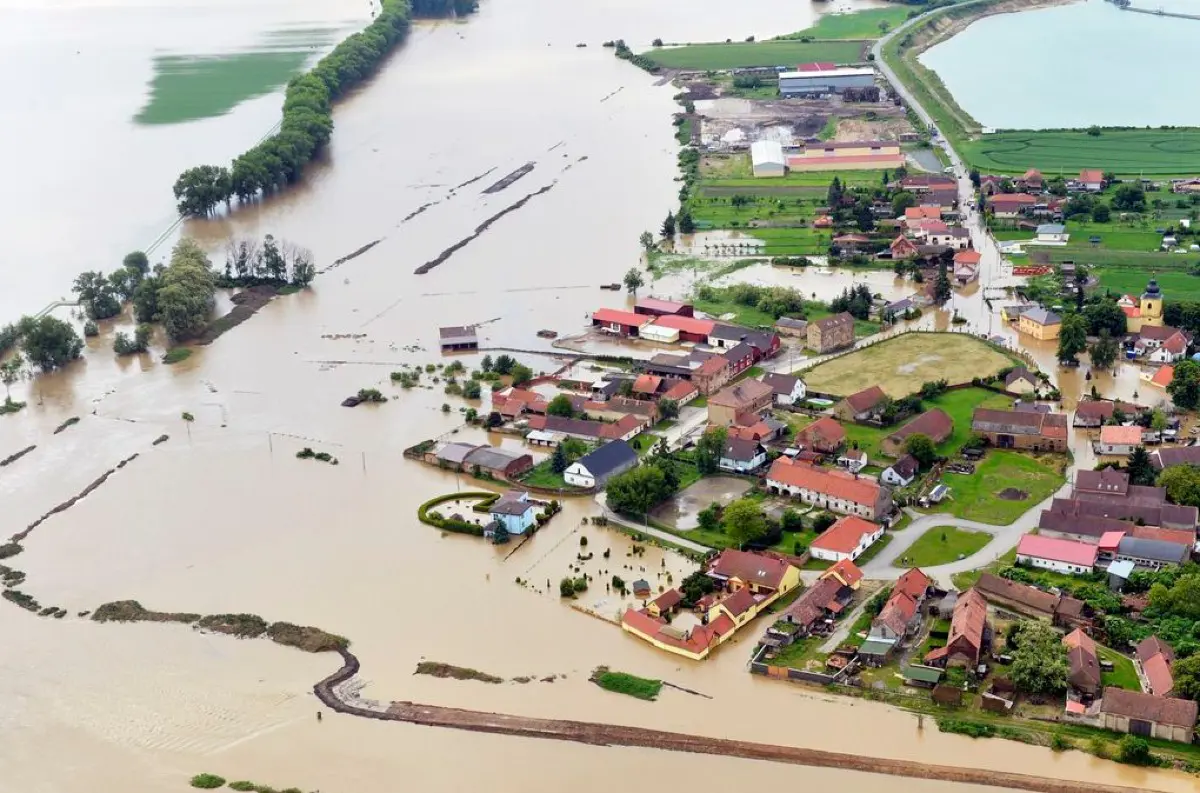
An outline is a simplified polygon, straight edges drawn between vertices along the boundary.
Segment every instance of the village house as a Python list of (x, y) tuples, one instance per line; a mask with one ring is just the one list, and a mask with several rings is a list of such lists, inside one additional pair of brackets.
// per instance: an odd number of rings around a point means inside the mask
[(1102, 170), (1096, 169), (1085, 169), (1080, 172), (1077, 182), (1080, 189), (1090, 192), (1099, 192), (1103, 190), (1105, 184)]
[(1149, 354), (1149, 359), (1155, 363), (1176, 363), (1183, 360), (1186, 356), (1189, 341), (1181, 331), (1177, 331)]
[(1075, 428), (1100, 428), (1114, 416), (1115, 409), (1119, 407), (1122, 413), (1131, 419), (1141, 412), (1138, 406), (1127, 403), (1104, 400), (1085, 400), (1077, 404), (1072, 423)]
[(766, 477), (767, 488), (771, 493), (790, 496), (826, 509), (845, 514), (852, 514), (870, 520), (882, 521), (892, 513), (891, 489), (870, 479), (859, 477), (839, 470), (818, 468), (803, 462), (794, 462), (785, 456), (775, 459)]
[(901, 234), (896, 237), (889, 245), (889, 252), (892, 259), (897, 260), (906, 260), (916, 258), (919, 254), (919, 247), (916, 242)]
[(1172, 381), (1174, 376), (1174, 367), (1170, 365), (1163, 365), (1154, 370), (1142, 373), (1141, 377), (1146, 380), (1151, 384), (1159, 388), (1166, 389)]
[(650, 296), (638, 299), (634, 306), (634, 313), (654, 316), (675, 315), (689, 317), (693, 316), (694, 310), (692, 305), (687, 303), (664, 300)]
[(954, 280), (962, 287), (977, 279), (979, 267), (982, 257), (978, 251), (972, 250), (960, 250), (954, 255), (953, 268)]
[[(1093, 518), (1109, 518), (1117, 520), (1140, 522), (1144, 525), (1195, 532), (1197, 520), (1197, 507), (1165, 503), (1165, 490), (1161, 488), (1132, 486), (1128, 495), (1111, 495), (1089, 494), (1078, 492), (1071, 498), (1054, 498), (1050, 508), (1052, 512), (1086, 519)], [(1163, 501), (1158, 501), (1161, 492)]]
[(768, 331), (754, 330), (738, 326), (718, 324), (714, 325), (708, 336), (708, 345), (720, 349), (726, 350), (744, 345), (749, 346), (753, 351), (753, 362), (775, 355), (780, 348), (781, 342), (778, 334)]
[(641, 374), (635, 379), (630, 392), (637, 398), (653, 399), (661, 387), (664, 378), (657, 375), (649, 374)]
[(1028, 617), (1046, 619), (1059, 626), (1072, 628), (1090, 625), (1090, 608), (1081, 601), (1066, 595), (1055, 595), (1037, 588), (984, 572), (974, 587), (989, 603), (996, 604)]
[(848, 449), (839, 455), (836, 462), (839, 468), (845, 469), (851, 473), (857, 474), (869, 465), (869, 459), (867, 453), (861, 449)]
[(1058, 338), (1062, 321), (1059, 315), (1040, 307), (1036, 307), (1021, 313), (1018, 319), (1018, 331), (1039, 340), (1053, 340)]
[(919, 569), (914, 568), (905, 572), (897, 581), (888, 599), (878, 615), (873, 619), (868, 635), (868, 640), (896, 643), (901, 641), (916, 630), (920, 623), (920, 608), (928, 593), (932, 581)]
[(1106, 425), (1101, 428), (1099, 439), (1095, 448), (1097, 454), (1108, 456), (1118, 456), (1127, 457), (1138, 447), (1142, 445), (1142, 428), (1136, 425), (1130, 426)]
[(807, 346), (819, 354), (824, 354), (854, 345), (854, 317), (845, 311), (838, 314), (818, 320), (809, 323), (808, 330)]
[(638, 462), (637, 454), (625, 440), (613, 440), (571, 463), (563, 473), (564, 480), (571, 485), (584, 488), (603, 488), (609, 479), (636, 466)]
[(1014, 393), (1022, 394), (1034, 392), (1038, 386), (1038, 379), (1036, 375), (1023, 366), (1019, 366), (1012, 369), (1005, 377), (1005, 390)]
[(864, 575), (861, 569), (852, 561), (848, 559), (841, 559), (819, 574), (818, 579), (835, 578), (843, 585), (853, 590), (858, 590)]
[(839, 451), (846, 441), (846, 434), (844, 428), (836, 421), (829, 417), (822, 417), (796, 433), (795, 441), (799, 448), (808, 449), (825, 454), (833, 454)]
[(792, 375), (775, 373), (769, 373), (762, 376), (762, 382), (771, 388), (774, 395), (775, 404), (790, 406), (804, 400), (806, 393), (805, 383), (799, 378)]
[(808, 321), (801, 319), (797, 319), (789, 317), (781, 317), (776, 321), (774, 326), (777, 333), (785, 336), (798, 337), (807, 339), (807, 333)]
[(1095, 567), (1099, 550), (1097, 545), (1065, 539), (1054, 538), (1031, 534), (1025, 534), (1020, 538), (1016, 552), (1016, 558), (1019, 563), (1070, 575), (1091, 573)]
[(1191, 465), (1200, 466), (1200, 446), (1189, 446), (1185, 447), (1173, 447), (1157, 449), (1150, 453), (1152, 465), (1159, 471), (1177, 465)]
[[(918, 195), (918, 201), (921, 202), (921, 195), (934, 190), (952, 190), (957, 188), (956, 182), (952, 177), (941, 174), (915, 174), (906, 176), (900, 180), (898, 186), (901, 190), (913, 193)], [(897, 186), (895, 182), (892, 186)]]
[(866, 421), (873, 417), (876, 409), (883, 403), (887, 395), (878, 385), (867, 388), (846, 397), (834, 405), (833, 410), (834, 414), (843, 421)]
[(1102, 517), (1082, 516), (1054, 512), (1051, 508), (1042, 511), (1039, 519), (1038, 536), (1096, 544), (1107, 534), (1115, 532), (1123, 534), (1130, 531), (1134, 524), (1124, 521)]
[[(706, 573), (719, 585), (719, 592), (709, 597), (701, 615), (702, 623), (684, 632), (675, 628), (665, 619), (652, 613), (650, 607), (640, 610), (628, 609), (622, 617), (622, 629), (661, 649), (696, 660), (702, 660), (717, 646), (782, 596), (800, 585), (799, 570), (783, 559), (776, 556), (727, 549), (709, 564)], [(654, 609), (661, 615), (664, 609), (660, 605)]]
[(1136, 666), (1144, 689), (1147, 693), (1161, 697), (1171, 697), (1174, 692), (1174, 683), (1171, 668), (1176, 657), (1173, 648), (1156, 636), (1150, 636), (1138, 643), (1135, 653)]
[(1009, 411), (979, 408), (974, 411), (972, 419), (972, 431), (985, 437), (989, 444), (996, 447), (1026, 450), (1064, 452), (1067, 447), (1067, 423), (1065, 414)]
[(1001, 193), (992, 196), (988, 199), (986, 205), (996, 219), (1014, 219), (1018, 217), (1037, 203), (1037, 198), (1026, 193)]
[(803, 593), (783, 614), (782, 621), (798, 626), (798, 636), (801, 638), (824, 632), (835, 617), (851, 599), (854, 590), (836, 576), (823, 576)]
[(840, 518), (824, 532), (814, 539), (809, 548), (810, 555), (814, 558), (831, 561), (855, 560), (883, 535), (883, 527), (879, 525), (852, 515), (847, 515)]
[(903, 218), (906, 223), (910, 223), (926, 219), (941, 220), (942, 213), (940, 206), (932, 205), (923, 205), (919, 206), (907, 207), (904, 212)]
[(970, 245), (970, 234), (968, 229), (955, 226), (942, 229), (929, 229), (925, 236), (926, 245), (938, 246), (961, 252), (965, 251)]
[(646, 613), (655, 618), (670, 618), (680, 606), (683, 600), (683, 593), (677, 588), (673, 588), (664, 592), (653, 600), (646, 604)]
[(490, 519), (500, 525), (511, 535), (522, 535), (534, 524), (538, 505), (530, 501), (528, 492), (524, 491), (512, 490), (507, 492), (499, 499), (493, 503), (489, 509), (489, 515)]
[(765, 464), (767, 457), (766, 449), (756, 440), (743, 439), (738, 437), (729, 437), (726, 441), (722, 449), (718, 462), (718, 466), (721, 470), (737, 473), (750, 473)]
[(678, 380), (671, 383), (662, 396), (662, 398), (671, 400), (677, 403), (678, 407), (682, 407), (694, 399), (698, 397), (699, 393), (695, 385), (687, 380)]
[(479, 346), (475, 326), (448, 326), (439, 328), (439, 344), (442, 352), (453, 351), (464, 351), (477, 350)]
[(880, 446), (884, 453), (893, 457), (898, 457), (903, 453), (908, 439), (914, 435), (920, 434), (929, 437), (936, 446), (949, 439), (953, 432), (953, 420), (946, 412), (939, 408), (933, 408), (921, 414), (896, 431), (885, 437)]
[(880, 476), (881, 481), (894, 487), (905, 487), (912, 483), (919, 471), (919, 463), (913, 455), (905, 454), (899, 458), (896, 462), (884, 469)]
[(1174, 567), (1184, 564), (1190, 558), (1191, 548), (1168, 541), (1142, 538), (1131, 536), (1123, 536), (1120, 540), (1114, 556), (1115, 560), (1132, 562), (1137, 569), (1155, 571), (1168, 567)]
[(1065, 245), (1069, 240), (1070, 235), (1067, 233), (1065, 225), (1058, 223), (1039, 224), (1036, 229), (1036, 236), (1034, 242), (1040, 245)]
[(1081, 629), (1077, 628), (1062, 639), (1062, 644), (1067, 648), (1068, 666), (1068, 683), (1072, 689), (1087, 696), (1094, 696), (1099, 692), (1101, 684), (1101, 673), (1094, 640)]
[(739, 343), (734, 346), (725, 349), (722, 355), (729, 363), (731, 374), (735, 378), (752, 366), (756, 359), (755, 349), (746, 343)]
[(641, 432), (648, 424), (647, 420), (632, 414), (626, 414), (616, 422), (606, 422), (549, 415), (532, 415), (528, 420), (528, 429), (556, 433), (569, 437), (592, 441), (601, 440), (630, 440)]
[(742, 413), (758, 414), (771, 406), (774, 396), (772, 388), (758, 380), (746, 380), (723, 389), (709, 398), (708, 405), (708, 421), (711, 426), (729, 426), (736, 423), (736, 417)]
[(964, 667), (972, 670), (979, 664), (983, 651), (988, 646), (990, 629), (987, 620), (987, 603), (983, 596), (971, 588), (958, 597), (953, 608), (946, 644), (927, 653), (922, 661), (926, 664), (942, 667)]
[(1196, 701), (1163, 697), (1144, 693), (1125, 690), (1110, 686), (1104, 689), (1100, 712), (1101, 721), (1105, 729), (1145, 737), (1150, 737), (1190, 744), (1194, 741), (1195, 728), (1200, 707)]
[(1022, 177), (1017, 179), (1015, 183), (1020, 189), (1037, 193), (1041, 192), (1044, 186), (1044, 178), (1041, 172), (1036, 169), (1030, 168)]

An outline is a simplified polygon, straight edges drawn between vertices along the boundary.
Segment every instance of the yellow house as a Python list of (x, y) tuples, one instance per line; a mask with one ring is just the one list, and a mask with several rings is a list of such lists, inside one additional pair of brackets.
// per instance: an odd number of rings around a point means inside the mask
[(800, 585), (800, 570), (779, 557), (727, 549), (711, 563), (707, 571), (722, 590), (705, 598), (705, 602), (699, 606), (704, 622), (686, 631), (673, 627), (667, 619), (679, 599), (671, 595), (678, 590), (671, 590), (641, 610), (627, 609), (621, 620), (622, 629), (660, 649), (695, 660), (703, 660), (713, 650), (782, 596)]
[(855, 590), (859, 589), (864, 574), (851, 559), (843, 558), (824, 571), (817, 579), (834, 578), (844, 586)]
[(1038, 307), (1022, 313), (1018, 321), (1018, 331), (1039, 340), (1053, 340), (1058, 338), (1061, 327), (1061, 317), (1043, 308)]

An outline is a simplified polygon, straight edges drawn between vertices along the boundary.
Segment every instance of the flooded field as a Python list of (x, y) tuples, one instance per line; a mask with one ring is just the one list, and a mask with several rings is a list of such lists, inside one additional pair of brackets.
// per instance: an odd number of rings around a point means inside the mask
[(652, 511), (653, 516), (658, 520), (677, 529), (693, 529), (699, 526), (698, 513), (714, 502), (727, 505), (749, 490), (752, 483), (747, 480), (734, 477), (708, 477), (691, 485)]
[[(275, 300), (252, 319), (175, 367), (159, 363), (163, 339), (145, 356), (119, 360), (111, 354), (112, 333), (132, 320), (106, 323), (79, 365), (13, 388), (29, 408), (0, 420), (0, 458), (33, 444), (37, 448), (0, 472), (0, 507), (12, 532), (29, 525), (135, 453), (92, 494), (35, 528), (14, 564), (29, 575), (25, 590), (69, 612), (63, 620), (38, 619), (15, 607), (0, 608), (5, 650), (0, 655), (0, 767), (13, 790), (175, 792), (201, 770), (282, 787), (384, 793), (400, 778), (424, 790), (456, 790), (481, 783), (505, 791), (663, 784), (697, 770), (712, 779), (894, 791), (896, 782), (857, 774), (431, 730), (330, 716), (317, 723), (311, 685), (337, 667), (337, 659), (165, 625), (98, 625), (75, 615), (110, 600), (136, 598), (148, 608), (261, 614), (346, 635), (363, 663), (364, 695), (563, 718), (584, 718), (849, 751), (896, 757), (1012, 769), (1168, 791), (1193, 789), (1194, 779), (1107, 764), (1084, 755), (938, 734), (892, 707), (830, 699), (744, 673), (755, 631), (746, 631), (702, 664), (680, 662), (516, 579), (557, 582), (580, 552), (580, 522), (599, 511), (590, 499), (565, 499), (563, 512), (512, 556), (473, 537), (445, 534), (416, 521), (416, 506), (434, 495), (478, 484), (402, 458), (400, 450), (425, 437), (518, 441), (462, 428), (461, 401), (436, 386), (405, 391), (390, 384), (391, 370), (436, 362), (437, 326), (483, 322), (485, 347), (551, 351), (536, 330), (581, 331), (595, 307), (628, 305), (626, 295), (598, 290), (638, 261), (638, 233), (654, 226), (677, 199), (671, 91), (596, 45), (608, 38), (718, 39), (782, 33), (811, 23), (813, 8), (753, 1), (731, 16), (713, 2), (534, 4), (524, 0), (488, 0), (467, 23), (424, 23), (372, 84), (339, 108), (329, 159), (286, 196), (230, 218), (185, 225), (217, 252), (229, 235), (275, 233), (312, 248), (323, 267), (377, 239), (370, 251), (319, 276), (312, 291)], [(180, 169), (199, 161), (224, 161), (269, 130), (279, 114), (277, 93), (243, 102), (223, 116), (174, 125), (136, 125), (160, 51), (202, 53), (237, 47), (290, 24), (337, 28), (371, 9), (323, 0), (286, 4), (219, 1), (184, 7), (152, 2), (19, 4), (0, 5), (0, 65), (38, 78), (16, 82), (19, 108), (5, 140), (28, 155), (14, 159), (12, 183), (30, 186), (2, 197), (9, 248), (0, 269), (0, 318), (7, 320), (61, 296), (80, 269), (112, 267), (132, 248), (149, 246), (174, 221), (169, 186)], [(650, 704), (604, 692), (585, 680), (598, 663), (684, 685), (713, 699), (671, 690)], [(488, 685), (411, 675), (420, 659), (470, 666), (498, 676), (567, 675), (553, 683)], [(631, 540), (587, 527), (594, 573), (634, 564)], [(552, 190), (534, 198), (423, 277), (412, 272), (503, 209), (548, 185)], [(684, 565), (649, 548), (629, 576), (684, 572)], [(482, 195), (482, 186), (532, 160), (534, 171), (505, 191)], [(339, 403), (363, 387), (380, 387), (390, 402), (349, 410)], [(904, 791), (967, 793), (967, 786), (905, 781)], [(978, 298), (956, 298), (977, 325), (991, 322)], [(305, 446), (334, 455), (337, 467), (294, 457)], [(557, 369), (554, 358), (516, 351), (537, 372)], [(812, 271), (803, 289), (826, 294)]]

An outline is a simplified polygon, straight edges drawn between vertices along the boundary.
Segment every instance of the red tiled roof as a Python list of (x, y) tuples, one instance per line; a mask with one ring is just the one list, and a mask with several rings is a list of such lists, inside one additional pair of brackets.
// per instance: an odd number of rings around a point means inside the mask
[(880, 154), (878, 155), (860, 155), (817, 157), (789, 156), (787, 158), (789, 167), (802, 170), (805, 164), (817, 162), (835, 162), (841, 164), (867, 164), (886, 165), (905, 162), (903, 154)]
[(715, 356), (704, 361), (696, 370), (696, 374), (709, 375), (715, 374), (727, 368), (728, 368), (728, 361), (722, 357)]
[(683, 596), (681, 592), (678, 588), (673, 588), (664, 592), (651, 602), (664, 612), (673, 608), (681, 603)]
[(809, 588), (787, 609), (786, 614), (796, 623), (806, 627), (810, 626), (823, 616), (828, 603), (836, 596), (842, 585), (836, 578), (823, 576), (814, 585)]
[(903, 634), (909, 622), (916, 614), (918, 607), (917, 602), (902, 591), (894, 590), (875, 621), (887, 627), (895, 634)]
[(723, 389), (709, 398), (709, 405), (715, 405), (734, 408), (739, 410), (767, 397), (774, 397), (771, 387), (757, 380), (746, 380)]
[(1135, 538), (1163, 541), (1191, 547), (1196, 543), (1196, 533), (1192, 530), (1165, 528), (1154, 526), (1141, 526), (1134, 524), (1128, 533)]
[(1144, 663), (1152, 657), (1160, 654), (1167, 657), (1168, 662), (1174, 662), (1175, 656), (1173, 648), (1155, 635), (1142, 640), (1136, 647), (1136, 654), (1139, 660)]
[(812, 62), (797, 65), (797, 71), (802, 72), (813, 72), (828, 71), (836, 69), (837, 65), (832, 62)]
[(817, 445), (818, 439), (825, 448), (833, 448), (841, 445), (846, 440), (846, 432), (840, 423), (830, 417), (822, 417), (812, 424), (804, 428), (797, 433), (797, 439), (811, 445)]
[(1101, 430), (1100, 437), (1101, 443), (1107, 444), (1130, 445), (1140, 445), (1142, 441), (1142, 428), (1136, 425), (1130, 426), (1105, 425)]
[(1125, 531), (1109, 531), (1104, 533), (1099, 537), (1098, 548), (1102, 550), (1110, 550), (1114, 551), (1118, 549), (1121, 540), (1125, 535)]
[(659, 311), (669, 313), (674, 313), (689, 308), (690, 304), (679, 302), (663, 300), (658, 298), (650, 297), (647, 297), (636, 300), (635, 307), (643, 308), (653, 311)]
[(790, 566), (788, 562), (775, 556), (732, 549), (726, 549), (708, 566), (708, 574), (726, 579), (738, 579), (747, 583), (778, 590)]
[(1030, 205), (1036, 203), (1037, 199), (1031, 195), (1023, 193), (1002, 194), (993, 195), (989, 200), (988, 203), (993, 205), (997, 204), (1020, 205)]
[(925, 661), (936, 660), (952, 651), (967, 652), (972, 656), (972, 661), (977, 663), (983, 644), (983, 636), (986, 625), (987, 602), (982, 595), (971, 588), (961, 596), (955, 604), (946, 643), (939, 655), (936, 649), (925, 657)]
[(727, 609), (730, 614), (735, 617), (741, 616), (752, 608), (756, 601), (754, 595), (749, 588), (742, 588), (722, 600), (719, 605)]
[(624, 326), (630, 326), (639, 328), (650, 322), (651, 317), (630, 312), (607, 308), (600, 308), (592, 313), (593, 322), (598, 322), (606, 324), (616, 324)]
[(946, 412), (939, 408), (932, 408), (917, 417), (889, 436), (889, 440), (896, 442), (902, 442), (912, 435), (921, 434), (928, 436), (935, 443), (941, 443), (951, 436), (953, 429), (953, 420)]
[(822, 573), (818, 578), (838, 577), (845, 585), (853, 587), (857, 583), (862, 580), (864, 574), (860, 568), (852, 561), (848, 559), (841, 559)]
[(1174, 373), (1174, 366), (1161, 366), (1155, 373), (1151, 379), (1151, 383), (1165, 388), (1172, 381)]
[(899, 578), (894, 586), (893, 591), (901, 591), (916, 600), (923, 599), (931, 583), (929, 577), (918, 568), (911, 568)]
[(663, 394), (664, 398), (670, 399), (676, 401), (682, 401), (697, 393), (697, 388), (688, 381), (680, 380), (673, 385)]
[(981, 255), (978, 251), (972, 250), (963, 250), (956, 253), (954, 257), (954, 262), (958, 264), (979, 264), (981, 260)]
[(1096, 169), (1086, 169), (1080, 171), (1079, 181), (1083, 183), (1097, 183), (1103, 181), (1103, 174), (1102, 170)]
[(639, 393), (652, 394), (656, 393), (660, 386), (662, 381), (661, 377), (650, 374), (642, 374), (637, 377), (632, 387), (633, 391)]
[(810, 548), (816, 548), (838, 553), (849, 553), (855, 550), (861, 543), (864, 538), (879, 531), (879, 525), (855, 516), (843, 516), (811, 543)]
[(885, 398), (886, 394), (879, 385), (875, 385), (845, 397), (845, 400), (856, 414), (867, 412)]
[(1095, 566), (1098, 550), (1097, 545), (1070, 540), (1027, 534), (1021, 537), (1017, 549), (1017, 557), (1026, 556), (1069, 564), (1091, 567)]
[(906, 220), (937, 219), (941, 219), (941, 210), (940, 206), (915, 206), (906, 208), (904, 215)]
[(821, 469), (802, 463), (794, 463), (786, 457), (779, 457), (772, 465), (766, 478), (794, 487), (802, 488), (873, 508), (878, 500), (880, 487), (875, 481), (863, 478), (857, 478), (845, 472)]
[(1161, 653), (1152, 656), (1142, 664), (1145, 675), (1149, 684), (1150, 693), (1160, 696), (1168, 696), (1174, 689), (1173, 677), (1168, 660)]
[(653, 325), (677, 330), (681, 332), (698, 334), (707, 336), (713, 329), (715, 321), (669, 314), (655, 318)]

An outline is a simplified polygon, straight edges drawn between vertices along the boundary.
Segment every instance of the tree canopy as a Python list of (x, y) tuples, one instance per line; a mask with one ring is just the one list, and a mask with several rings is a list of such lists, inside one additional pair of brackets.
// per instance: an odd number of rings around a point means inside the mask
[(1194, 409), (1200, 406), (1200, 363), (1188, 360), (1184, 360), (1175, 365), (1172, 379), (1166, 389), (1177, 407), (1185, 409)]
[(916, 459), (923, 469), (930, 468), (938, 457), (935, 445), (930, 437), (921, 433), (915, 433), (908, 437), (905, 443), (905, 451)]
[(1101, 370), (1107, 370), (1111, 369), (1120, 353), (1120, 349), (1117, 342), (1110, 334), (1108, 327), (1101, 328), (1099, 339), (1092, 345), (1089, 351), (1091, 362), (1094, 367)]
[(68, 323), (50, 315), (37, 318), (24, 317), (19, 324), (21, 336), (22, 349), (28, 361), (43, 371), (51, 371), (79, 358), (83, 347), (83, 341), (73, 327)]
[(741, 547), (760, 538), (766, 534), (768, 526), (758, 502), (752, 499), (743, 498), (734, 501), (724, 508), (722, 519), (725, 533)]
[(574, 417), (574, 407), (569, 397), (564, 394), (557, 394), (548, 404), (546, 410), (547, 415), (569, 418)]
[(1013, 661), (1010, 671), (1011, 679), (1019, 689), (1032, 693), (1054, 694), (1064, 690), (1067, 684), (1068, 667), (1066, 650), (1059, 634), (1048, 625), (1039, 621), (1023, 621), (1015, 625), (1015, 630), (1011, 637), (1014, 648), (1012, 653)]
[(672, 495), (673, 491), (663, 470), (659, 466), (644, 465), (629, 470), (611, 478), (606, 485), (608, 506), (615, 511), (638, 515), (643, 515), (659, 503)]
[(1168, 498), (1173, 503), (1190, 506), (1200, 506), (1200, 468), (1190, 465), (1178, 465), (1169, 467), (1162, 471), (1157, 480), (1158, 485), (1166, 488)]
[(1069, 314), (1062, 319), (1058, 343), (1057, 359), (1062, 362), (1076, 361), (1078, 355), (1087, 348), (1087, 323), (1083, 316), (1076, 314)]
[(186, 340), (199, 334), (206, 326), (213, 308), (216, 280), (208, 258), (192, 238), (183, 237), (173, 249), (170, 263), (157, 278), (157, 288), (154, 300), (156, 304), (156, 314), (161, 320), (170, 338), (174, 341)]

